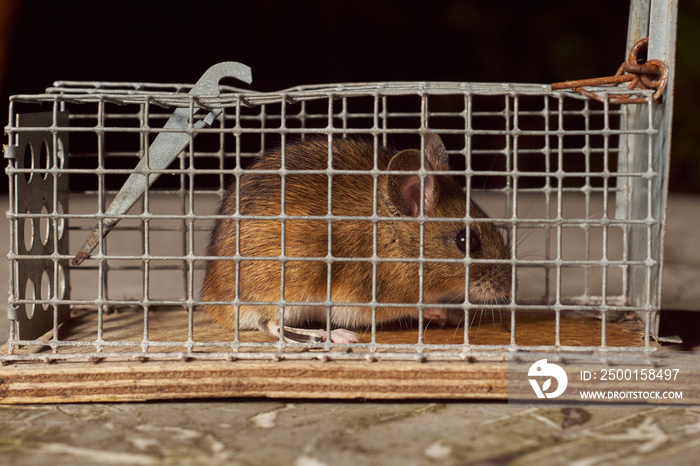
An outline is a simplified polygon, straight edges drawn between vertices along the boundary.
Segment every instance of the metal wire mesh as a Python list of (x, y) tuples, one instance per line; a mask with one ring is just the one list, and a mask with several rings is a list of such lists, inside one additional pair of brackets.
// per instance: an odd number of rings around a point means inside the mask
[[(223, 87), (221, 96), (190, 96), (186, 85), (161, 86), (139, 83), (63, 83), (57, 83), (43, 95), (14, 96), (10, 101), (7, 156), (10, 182), (11, 268), (10, 317), (13, 323), (8, 360), (36, 359), (153, 358), (404, 358), (439, 359), (503, 356), (504, 352), (521, 350), (594, 351), (614, 352), (640, 349), (608, 344), (609, 323), (630, 312), (643, 321), (647, 352), (659, 303), (657, 282), (660, 271), (660, 232), (663, 222), (656, 206), (666, 195), (653, 188), (665, 162), (650, 151), (642, 154), (629, 152), (629, 139), (660, 137), (651, 117), (643, 128), (628, 126), (629, 107), (609, 104), (608, 95), (628, 90), (597, 89), (604, 101), (600, 104), (568, 91), (551, 91), (546, 86), (506, 84), (393, 83), (296, 88), (277, 93), (256, 93)], [(375, 310), (367, 341), (349, 344), (248, 341), (238, 328), (215, 340), (199, 331), (200, 284), (208, 261), (206, 248), (213, 222), (225, 216), (214, 214), (229, 185), (251, 171), (245, 167), (274, 149), (316, 137), (328, 142), (361, 139), (375, 147), (422, 148), (426, 133), (440, 134), (454, 167), (447, 173), (463, 180), (466, 198), (478, 200), (509, 245), (513, 278), (513, 298), (486, 305), (468, 301), (443, 305), (463, 315), (457, 342), (433, 344), (420, 324), (411, 343), (386, 343), (375, 320), (377, 308), (402, 305), (377, 302), (343, 304), (367, 306)], [(332, 213), (332, 180), (339, 176), (370, 176), (376, 181), (382, 174), (379, 169), (342, 171), (329, 169), (291, 172), (283, 167), (270, 173), (284, 179), (294, 174), (324, 175), (328, 180), (328, 210), (320, 215), (293, 216), (282, 213), (273, 218), (283, 224), (296, 220), (324, 222), (330, 230), (333, 221), (367, 221), (374, 225), (384, 220), (376, 215), (340, 218)], [(187, 133), (190, 143), (166, 169), (133, 169), (158, 133)], [(129, 213), (108, 215), (105, 209), (130, 174), (161, 175)], [(562, 316), (573, 313), (600, 318), (600, 345), (580, 345), (565, 342), (561, 334)], [(552, 317), (554, 335), (548, 344), (521, 344), (517, 333), (522, 313), (535, 312)], [(91, 259), (78, 268), (68, 264), (92, 227), (110, 217), (121, 220), (115, 229), (101, 240)], [(71, 308), (96, 317), (94, 325), (75, 339), (59, 329)], [(495, 343), (476, 339), (472, 332), (485, 312), (499, 317), (504, 337)], [(157, 338), (153, 318), (166, 310), (178, 316), (181, 327), (177, 338)], [(138, 334), (116, 338), (109, 331), (120, 316), (136, 315)], [(163, 128), (174, 108), (189, 108), (189, 128)], [(298, 303), (284, 301), (283, 279), (279, 300), (231, 303), (239, 310), (244, 305), (290, 306)], [(196, 110), (224, 109), (210, 127), (195, 127), (203, 118)], [(319, 257), (281, 257), (272, 258), (282, 266), (289, 260), (319, 261)], [(651, 115), (650, 91), (634, 91), (649, 102), (641, 106)], [(424, 268), (431, 258), (400, 258)], [(455, 220), (418, 215), (417, 223)], [(271, 260), (237, 253), (229, 260)], [(334, 303), (329, 297), (316, 303), (330, 313)], [(327, 266), (352, 259), (331, 256), (329, 247)], [(467, 257), (453, 260), (467, 267), (480, 261)], [(375, 264), (391, 260), (379, 256), (361, 259)], [(239, 212), (231, 218), (237, 223), (253, 218)], [(411, 305), (422, 310), (430, 305), (422, 300)], [(645, 190), (631, 188), (635, 183), (645, 185)]]

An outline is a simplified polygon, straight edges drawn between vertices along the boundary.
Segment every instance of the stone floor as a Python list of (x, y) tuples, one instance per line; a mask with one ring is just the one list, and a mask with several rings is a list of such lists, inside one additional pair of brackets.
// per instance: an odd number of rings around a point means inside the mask
[[(457, 402), (453, 403), (409, 402), (401, 403), (232, 400), (119, 404), (84, 404), (0, 406), (0, 464), (65, 465), (85, 464), (120, 465), (182, 464), (289, 464), (303, 466), (359, 464), (382, 465), (458, 464), (493, 465), (497, 464), (532, 465), (564, 464), (581, 465), (616, 464), (696, 464), (700, 453), (700, 406), (660, 407), (607, 407), (551, 408), (512, 407), (503, 402)], [(700, 246), (700, 197), (674, 195), (670, 200), (664, 280), (664, 309), (700, 310)], [(7, 287), (7, 267), (0, 267), (0, 285)], [(7, 236), (7, 225), (0, 225), (0, 236)]]
[(631, 408), (539, 409), (511, 408), (502, 403), (324, 403), (227, 400), (179, 403), (57, 405), (37, 406), (3, 406), (0, 411), (3, 428), (0, 464), (58, 465), (93, 464), (111, 465), (223, 464), (244, 465), (281, 464), (303, 466), (367, 464), (374, 465), (466, 464), (489, 465), (501, 464), (536, 465), (562, 464), (579, 465), (620, 464), (694, 464), (700, 448), (700, 408)]

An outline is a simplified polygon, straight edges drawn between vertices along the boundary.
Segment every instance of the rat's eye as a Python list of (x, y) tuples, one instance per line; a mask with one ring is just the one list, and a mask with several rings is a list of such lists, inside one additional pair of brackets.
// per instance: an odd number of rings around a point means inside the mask
[[(469, 232), (469, 243), (470, 252), (472, 255), (479, 252), (481, 248), (481, 243), (480, 239), (478, 235), (474, 230), (470, 229)], [(466, 228), (459, 231), (456, 236), (455, 239), (457, 246), (462, 252), (466, 253)]]

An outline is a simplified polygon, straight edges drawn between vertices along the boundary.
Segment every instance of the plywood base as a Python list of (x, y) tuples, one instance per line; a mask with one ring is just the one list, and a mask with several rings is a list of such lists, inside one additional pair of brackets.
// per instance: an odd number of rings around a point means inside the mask
[(421, 363), (389, 362), (373, 363), (363, 362), (237, 361), (228, 363), (220, 362), (115, 363), (101, 364), (57, 364), (34, 367), (4, 367), (0, 369), (0, 403), (44, 403), (133, 401), (197, 398), (247, 397), (352, 399), (360, 398), (383, 399), (503, 399), (507, 396), (507, 373), (505, 364), (491, 363)]

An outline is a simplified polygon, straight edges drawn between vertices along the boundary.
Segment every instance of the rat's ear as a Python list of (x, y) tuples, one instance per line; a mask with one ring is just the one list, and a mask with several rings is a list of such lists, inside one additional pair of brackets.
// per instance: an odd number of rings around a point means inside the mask
[(449, 170), (449, 158), (444, 144), (439, 135), (433, 133), (429, 133), (424, 136), (425, 142), (425, 146), (426, 168), (435, 171), (445, 171)]
[[(415, 217), (420, 215), (421, 200), (424, 206), (424, 214), (431, 213), (435, 204), (433, 200), (436, 189), (436, 180), (434, 175), (425, 175), (423, 191), (421, 193), (421, 182), (418, 174), (411, 175), (389, 175), (387, 187), (390, 200), (402, 215)], [(441, 139), (437, 134), (429, 133), (424, 136), (425, 148), (425, 161), (424, 166), (426, 170), (437, 171), (449, 171), (449, 163), (447, 151)], [(393, 171), (418, 171), (421, 167), (421, 151), (413, 149), (399, 152), (390, 161), (387, 169)]]
[[(432, 200), (435, 192), (435, 180), (433, 175), (428, 175), (424, 177), (423, 191), (421, 193), (421, 180), (419, 174), (409, 175), (389, 175), (387, 183), (388, 194), (391, 202), (402, 215), (414, 217), (420, 215), (420, 207), (422, 201), (425, 215), (429, 212), (433, 204)], [(390, 160), (387, 170), (392, 171), (418, 171), (421, 167), (421, 154), (420, 150), (409, 149), (398, 153)]]

